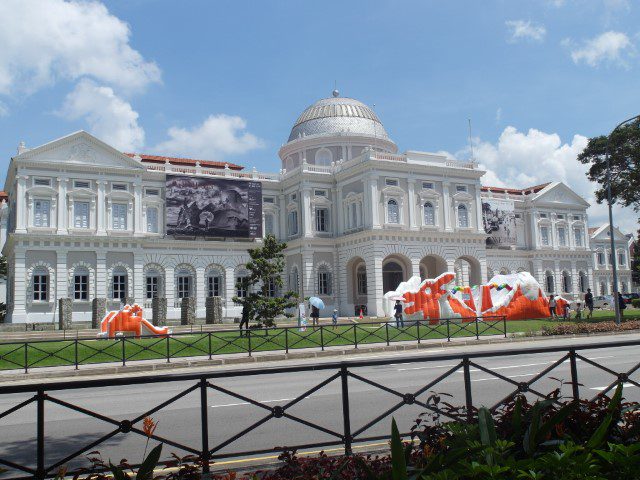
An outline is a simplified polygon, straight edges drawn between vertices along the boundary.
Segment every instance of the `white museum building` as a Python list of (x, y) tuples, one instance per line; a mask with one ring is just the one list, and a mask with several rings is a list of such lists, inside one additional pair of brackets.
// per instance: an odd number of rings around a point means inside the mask
[[(1, 240), (8, 263), (7, 288), (7, 322), (20, 323), (51, 322), (56, 320), (59, 297), (72, 299), (74, 322), (90, 321), (93, 298), (106, 298), (111, 309), (126, 300), (144, 304), (148, 316), (153, 297), (167, 298), (168, 318), (179, 319), (182, 298), (196, 298), (197, 315), (203, 318), (207, 296), (223, 297), (223, 315), (228, 322), (240, 314), (232, 296), (244, 294), (236, 289), (236, 280), (246, 274), (247, 250), (262, 242), (261, 238), (167, 233), (168, 176), (259, 182), (261, 186), (262, 234), (272, 233), (287, 244), (284, 286), (304, 296), (317, 295), (325, 300), (327, 316), (335, 306), (342, 316), (353, 316), (363, 305), (369, 316), (383, 316), (382, 295), (413, 275), (432, 278), (446, 271), (456, 271), (459, 284), (480, 284), (498, 273), (530, 271), (548, 291), (575, 299), (590, 286), (597, 294), (611, 292), (610, 266), (613, 256), (619, 261), (621, 291), (630, 291), (631, 277), (627, 238), (618, 230), (619, 248), (613, 255), (606, 240), (608, 227), (588, 230), (587, 202), (563, 183), (550, 183), (520, 190), (482, 186), (483, 171), (473, 162), (456, 161), (437, 154), (415, 151), (400, 153), (373, 110), (364, 103), (335, 95), (318, 101), (305, 110), (295, 122), (286, 143), (278, 151), (283, 166), (279, 173), (265, 173), (228, 163), (121, 152), (82, 130), (32, 149), (22, 143), (9, 165), (0, 211)], [(496, 205), (508, 223), (495, 222), (483, 211)], [(492, 223), (506, 241), (489, 242), (487, 232)], [(200, 218), (208, 225), (213, 216), (205, 211)]]

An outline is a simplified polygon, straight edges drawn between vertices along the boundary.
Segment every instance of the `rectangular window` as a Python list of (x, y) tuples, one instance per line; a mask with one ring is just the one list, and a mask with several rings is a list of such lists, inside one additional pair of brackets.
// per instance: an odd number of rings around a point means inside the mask
[(112, 183), (112, 190), (115, 191), (127, 191), (128, 189), (126, 184), (118, 184), (114, 183), (113, 185)]
[(146, 195), (149, 196), (159, 196), (160, 193), (158, 189), (153, 189), (147, 188), (145, 191)]
[(431, 182), (422, 182), (422, 188), (425, 189), (432, 189), (434, 188), (434, 184)]
[(83, 229), (89, 228), (89, 202), (74, 202), (74, 228)]
[(112, 226), (113, 230), (127, 230), (127, 204), (112, 204)]
[(625, 266), (626, 261), (626, 257), (624, 253), (620, 252), (619, 254), (618, 252), (618, 266)]
[(264, 197), (263, 199), (263, 203), (274, 204), (275, 202), (275, 201), (274, 197)]
[(112, 280), (112, 298), (115, 300), (124, 300), (126, 297), (126, 275), (122, 274), (114, 274)]
[(159, 276), (147, 276), (146, 279), (146, 299), (150, 300), (158, 297)]
[(207, 280), (207, 291), (209, 297), (217, 297), (221, 296), (221, 276), (210, 276)]
[(34, 181), (34, 185), (37, 186), (51, 186), (51, 179), (43, 178), (36, 178)]
[(386, 178), (385, 181), (385, 185), (388, 186), (398, 186), (399, 184), (399, 180), (394, 178)]
[(246, 277), (242, 276), (237, 278), (236, 285), (236, 296), (240, 298), (246, 298), (247, 296), (246, 279)]
[(561, 227), (559, 228), (558, 229), (558, 241), (560, 246), (566, 246), (567, 242), (566, 241), (566, 235), (565, 228)]
[(88, 301), (88, 275), (84, 274), (78, 274), (74, 276), (74, 300), (81, 301)]
[(326, 197), (327, 195), (327, 191), (325, 190), (315, 190), (314, 193), (315, 197), (316, 196)]
[(323, 271), (318, 273), (318, 295), (331, 295), (331, 276), (330, 272)]
[(521, 214), (515, 214), (515, 218), (517, 219), (521, 219)]
[(564, 219), (564, 214), (558, 214), (557, 217), (557, 219), (561, 220)]
[(276, 282), (274, 278), (270, 278), (268, 282), (267, 289), (267, 296), (271, 298), (276, 297), (277, 293), (277, 287)]
[(367, 295), (367, 281), (366, 272), (364, 271), (358, 271), (357, 276), (357, 289), (358, 295)]
[(89, 189), (90, 187), (90, 182), (88, 181), (74, 181), (74, 188), (78, 188)]
[(44, 274), (37, 274), (33, 276), (33, 301), (48, 301), (48, 282), (49, 276)]
[(297, 193), (296, 195), (295, 193), (290, 195), (290, 199), (292, 202), (297, 200)]
[(605, 260), (604, 253), (602, 252), (598, 252), (597, 255), (598, 264), (600, 265), (604, 265), (605, 264)]
[(34, 226), (39, 227), (50, 227), (50, 200), (34, 200)]
[(177, 298), (180, 299), (185, 298), (190, 296), (191, 288), (191, 276), (177, 276)]
[(542, 245), (547, 246), (549, 246), (549, 232), (548, 227), (544, 226), (540, 228), (540, 233), (541, 241)]
[(147, 207), (146, 211), (147, 217), (147, 232), (152, 233), (158, 233), (158, 207)]
[(293, 236), (298, 234), (298, 223), (297, 212), (298, 211), (294, 210), (288, 213), (288, 224), (289, 236)]
[(574, 231), (575, 242), (576, 246), (582, 247), (583, 246), (582, 231), (580, 228), (575, 228)]
[(578, 221), (582, 218), (578, 215), (574, 215), (573, 218), (574, 221)]
[(540, 218), (545, 218), (545, 219), (547, 218), (547, 214), (545, 213), (540, 213)]
[(270, 214), (266, 214), (265, 217), (265, 233), (264, 231), (265, 236), (268, 235), (273, 235), (275, 234), (274, 223), (274, 215)]
[(456, 185), (456, 191), (459, 192), (467, 192), (467, 190), (468, 190), (466, 185)]
[(329, 232), (329, 212), (326, 208), (316, 209), (316, 231), (321, 232)]

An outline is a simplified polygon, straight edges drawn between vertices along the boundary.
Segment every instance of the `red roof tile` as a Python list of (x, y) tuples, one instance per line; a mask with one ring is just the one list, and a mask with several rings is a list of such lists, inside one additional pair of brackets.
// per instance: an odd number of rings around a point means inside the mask
[(4, 200), (8, 200), (8, 194), (4, 191), (0, 191), (0, 201)]
[(124, 154), (132, 158), (136, 155), (140, 155), (142, 162), (159, 164), (168, 162), (173, 165), (190, 166), (195, 166), (197, 161), (202, 167), (224, 169), (225, 165), (228, 165), (230, 169), (238, 171), (243, 169), (245, 167), (228, 162), (224, 162), (184, 158), (163, 156), (131, 153), (126, 153)]
[(481, 190), (487, 192), (489, 191), (497, 193), (506, 193), (514, 195), (527, 195), (532, 193), (536, 193), (540, 191), (551, 183), (545, 183), (543, 184), (537, 185), (529, 187), (522, 189), (514, 189), (499, 187), (486, 186), (482, 186)]

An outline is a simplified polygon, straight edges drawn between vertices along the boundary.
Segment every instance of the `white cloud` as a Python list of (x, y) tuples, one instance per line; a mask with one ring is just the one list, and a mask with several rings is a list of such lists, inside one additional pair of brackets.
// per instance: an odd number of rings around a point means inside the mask
[[(523, 188), (547, 182), (562, 181), (593, 205), (588, 209), (591, 225), (597, 226), (607, 221), (607, 212), (606, 205), (598, 205), (595, 200), (594, 193), (596, 185), (590, 182), (586, 176), (588, 167), (577, 161), (577, 157), (587, 145), (588, 138), (581, 135), (574, 135), (570, 142), (564, 144), (557, 133), (547, 133), (534, 129), (524, 133), (509, 125), (504, 130), (495, 144), (474, 139), (474, 157), (487, 172), (482, 179), (483, 185), (500, 187)], [(629, 208), (615, 207), (615, 224), (620, 226), (627, 233), (635, 232), (638, 228), (637, 219), (638, 215)], [(458, 158), (469, 157), (468, 148), (454, 154)]]
[(9, 111), (8, 107), (4, 103), (0, 101), (0, 117), (7, 116), (8, 116), (9, 112)]
[(546, 28), (542, 25), (535, 24), (530, 21), (518, 20), (505, 21), (505, 23), (509, 31), (510, 36), (509, 41), (516, 42), (522, 40), (542, 41), (546, 34)]
[(608, 31), (592, 39), (584, 41), (580, 47), (575, 47), (570, 39), (563, 41), (563, 45), (571, 47), (571, 57), (575, 64), (584, 63), (589, 66), (594, 67), (604, 63), (627, 67), (629, 55), (633, 55), (634, 45), (626, 34), (614, 31)]
[(246, 131), (246, 121), (238, 116), (231, 116), (223, 114), (211, 115), (203, 121), (203, 123), (190, 129), (177, 127), (172, 127), (167, 132), (169, 139), (157, 145), (155, 151), (168, 155), (176, 155), (197, 157), (202, 159), (219, 160), (228, 155), (242, 154), (255, 149), (263, 147), (264, 143), (261, 139)]
[(80, 81), (74, 90), (66, 97), (64, 105), (58, 114), (70, 120), (84, 119), (88, 123), (90, 132), (112, 146), (123, 151), (135, 151), (144, 145), (145, 134), (143, 128), (138, 125), (138, 114), (130, 104), (118, 97), (110, 87), (100, 86), (87, 79)]
[(31, 0), (3, 0), (0, 4), (0, 93), (6, 95), (16, 92), (31, 93), (60, 79), (75, 80), (89, 76), (100, 82), (129, 91), (141, 90), (150, 83), (160, 81), (160, 71), (155, 63), (146, 61), (141, 54), (130, 46), (130, 30), (127, 24), (110, 13), (104, 5), (95, 1)]

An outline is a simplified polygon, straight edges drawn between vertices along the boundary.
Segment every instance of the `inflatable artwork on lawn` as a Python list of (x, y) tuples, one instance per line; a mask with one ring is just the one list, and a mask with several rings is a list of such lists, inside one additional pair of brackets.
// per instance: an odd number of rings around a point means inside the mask
[[(387, 315), (392, 315), (394, 302), (399, 299), (403, 304), (405, 316), (410, 319), (427, 319), (435, 323), (442, 318), (466, 318), (470, 320), (480, 317), (505, 316), (507, 320), (513, 320), (550, 317), (549, 302), (540, 285), (530, 273), (526, 272), (494, 276), (487, 284), (471, 287), (454, 285), (456, 275), (451, 272), (446, 272), (434, 279), (421, 280), (420, 277), (414, 276), (406, 282), (402, 282), (395, 291), (387, 292), (384, 296), (383, 307)], [(564, 299), (556, 295), (558, 316), (562, 315), (568, 302)]]
[(156, 327), (142, 317), (143, 310), (138, 304), (126, 305), (119, 311), (111, 311), (106, 314), (101, 323), (98, 337), (114, 338), (118, 334), (132, 334), (136, 336), (151, 335), (165, 336), (173, 333), (166, 327)]

